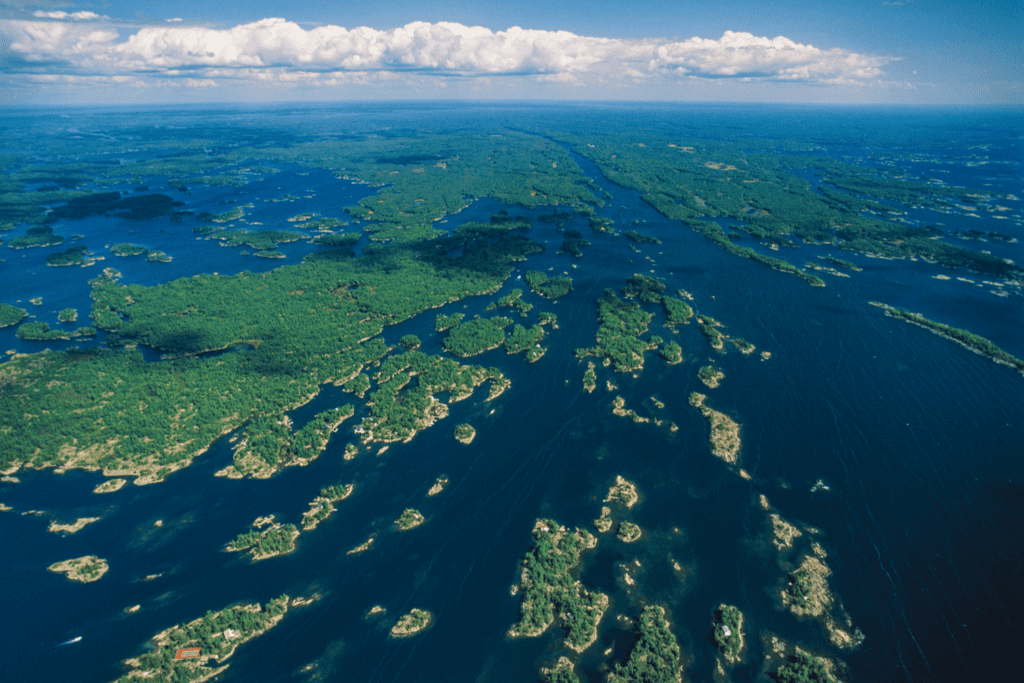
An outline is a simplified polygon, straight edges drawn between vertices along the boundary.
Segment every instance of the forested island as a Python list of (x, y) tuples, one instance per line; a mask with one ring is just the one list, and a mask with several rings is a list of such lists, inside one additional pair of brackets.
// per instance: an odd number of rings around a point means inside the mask
[(522, 596), (522, 614), (519, 621), (507, 633), (512, 637), (530, 637), (540, 635), (558, 619), (564, 630), (566, 646), (580, 653), (596, 640), (598, 623), (608, 606), (608, 597), (601, 593), (588, 590), (573, 579), (570, 571), (578, 564), (581, 551), (596, 546), (596, 538), (585, 530), (568, 531), (552, 520), (542, 519), (536, 522), (533, 531), (534, 545), (524, 559), (521, 580), (516, 591)]
[(293, 552), (295, 548), (295, 540), (301, 534), (294, 524), (280, 524), (272, 523), (263, 531), (256, 530), (239, 535), (236, 539), (227, 545), (227, 550), (233, 552), (244, 551), (250, 549), (250, 555), (253, 562)]
[(471, 425), (463, 423), (457, 426), (454, 433), (456, 440), (463, 444), (467, 445), (472, 442), (476, 435), (476, 430)]
[(660, 606), (647, 606), (636, 623), (639, 637), (625, 663), (617, 663), (613, 671), (608, 677), (608, 683), (644, 683), (648, 681), (681, 683), (683, 671), (680, 648), (666, 618), (666, 610)]
[(887, 315), (922, 327), (944, 338), (949, 339), (974, 352), (987, 357), (999, 363), (1010, 366), (1024, 374), (1024, 361), (1019, 359), (1004, 351), (988, 340), (966, 330), (949, 326), (930, 320), (919, 314), (889, 306), (878, 302), (868, 302), (872, 305), (885, 309)]
[(27, 316), (27, 311), (21, 308), (5, 303), (0, 303), (0, 328), (14, 325), (20, 322)]
[[(238, 604), (216, 612), (209, 611), (202, 617), (181, 625), (174, 626), (155, 635), (150, 641), (153, 647), (152, 652), (124, 661), (131, 671), (119, 678), (118, 683), (145, 681), (157, 683), (198, 682), (207, 680), (224, 672), (227, 667), (224, 662), (233, 655), (238, 646), (265, 632), (281, 621), (289, 606), (289, 595), (282, 595), (262, 606), (258, 604)], [(177, 659), (175, 653), (184, 648), (198, 649), (198, 657)]]

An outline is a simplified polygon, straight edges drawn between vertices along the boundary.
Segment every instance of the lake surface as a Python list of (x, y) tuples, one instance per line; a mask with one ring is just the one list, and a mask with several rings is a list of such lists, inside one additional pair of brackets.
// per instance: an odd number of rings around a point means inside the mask
[[(8, 592), (1, 628), (9, 680), (112, 681), (154, 633), (239, 601), (265, 602), (279, 595), (323, 594), (233, 655), (224, 681), (529, 681), (563, 652), (554, 629), (539, 638), (511, 640), (504, 634), (519, 616), (520, 600), (510, 594), (536, 518), (590, 529), (617, 474), (637, 484), (642, 500), (627, 516), (645, 531), (641, 541), (626, 546), (607, 535), (582, 561), (580, 581), (612, 598), (596, 644), (581, 656), (577, 673), (594, 683), (627, 654), (636, 636), (614, 620), (620, 613), (635, 619), (644, 604), (663, 604), (686, 657), (689, 680), (709, 680), (715, 662), (710, 620), (719, 603), (736, 605), (745, 613), (748, 655), (731, 680), (757, 681), (768, 633), (847, 664), (853, 681), (981, 680), (1010, 666), (1024, 616), (1024, 458), (1024, 376), (920, 328), (886, 317), (868, 301), (881, 301), (981, 335), (1015, 356), (1024, 357), (1024, 307), (1019, 289), (1001, 298), (983, 277), (918, 261), (873, 259), (819, 245), (779, 253), (796, 264), (831, 254), (864, 269), (821, 288), (730, 254), (649, 206), (636, 193), (605, 180), (593, 163), (574, 155), (583, 172), (613, 197), (597, 213), (663, 241), (629, 248), (625, 238), (592, 231), (580, 215), (565, 223), (591, 241), (579, 259), (556, 253), (563, 236), (553, 224), (536, 221), (528, 235), (547, 247), (518, 265), (499, 293), (448, 304), (384, 330), (388, 344), (415, 333), (428, 353), (440, 353), (444, 334), (433, 332), (436, 313), (483, 314), (488, 303), (518, 287), (538, 310), (559, 315), (544, 357), (533, 365), (496, 349), (467, 362), (500, 368), (513, 386), (490, 403), (483, 389), (451, 407), (450, 416), (408, 442), (342, 459), (364, 408), (342, 426), (318, 460), (262, 481), (213, 478), (231, 460), (230, 435), (164, 483), (95, 496), (100, 473), (19, 470), (20, 483), (0, 483), (0, 501), (14, 509), (0, 514), (0, 580)], [(893, 164), (909, 173), (984, 191), (1024, 196), (1024, 161), (1019, 112), (727, 106), (560, 106), (468, 105), (458, 113), (440, 105), (9, 113), (5, 125), (31, 136), (45, 130), (114, 135), (178, 126), (190, 136), (250, 144), (322, 127), (352, 133), (543, 122), (578, 115), (620, 126), (645, 119), (689, 137), (726, 135), (814, 145), (847, 162)], [(54, 230), (94, 249), (127, 240), (173, 256), (169, 264), (111, 256), (88, 268), (47, 268), (44, 257), (69, 246), (3, 251), (1, 298), (58, 327), (56, 311), (73, 306), (84, 325), (90, 305), (88, 281), (109, 265), (123, 272), (123, 282), (151, 285), (199, 273), (259, 272), (298, 261), (313, 247), (304, 241), (281, 245), (285, 260), (260, 259), (194, 236), (191, 222), (133, 222), (99, 217), (56, 223)], [(681, 343), (685, 363), (669, 367), (653, 351), (636, 377), (598, 366), (598, 390), (585, 393), (576, 348), (594, 346), (597, 297), (639, 271), (693, 295), (693, 306), (772, 357), (714, 352), (692, 322), (670, 331), (656, 306), (650, 332)], [(294, 165), (273, 163), (278, 171), (239, 187), (192, 187), (182, 194), (156, 176), (146, 184), (198, 213), (253, 202), (246, 219), (287, 231), (287, 218), (304, 212), (347, 218), (341, 209), (376, 190)], [(797, 620), (777, 604), (776, 592), (784, 583), (760, 495), (784, 518), (811, 532), (827, 554), (831, 587), (865, 639), (854, 651), (838, 651), (815, 620)], [(261, 515), (295, 523), (322, 486), (354, 481), (355, 491), (326, 522), (300, 536), (295, 553), (256, 563), (222, 548)], [(744, 481), (710, 454), (705, 421), (686, 399), (695, 390), (742, 425)], [(1008, 221), (910, 211), (907, 218), (952, 230), (996, 230), (1021, 241), (984, 243), (983, 248), (1021, 263), (1024, 236), (1018, 201)], [(76, 584), (45, 570), (53, 562), (90, 553), (107, 559), (111, 571), (95, 584)], [(556, 302), (541, 299), (518, 278), (528, 269), (572, 275), (574, 291)], [(435, 613), (436, 625), (414, 638), (390, 639), (387, 631), (398, 616), (417, 606)], [(535, 218), (551, 208), (529, 210), (484, 198), (438, 227), (487, 218), (499, 210)], [(352, 397), (328, 386), (314, 402), (294, 412), (295, 423)], [(70, 344), (19, 341), (13, 327), (0, 330), (0, 348), (29, 353)], [(103, 517), (71, 537), (46, 533), (49, 520)], [(619, 394), (639, 414), (664, 419), (663, 426), (612, 416), (612, 399)], [(726, 374), (721, 388), (708, 390), (695, 375), (710, 360)], [(427, 522), (401, 533), (392, 523), (407, 506), (421, 510)], [(466, 421), (478, 432), (468, 447), (454, 441), (451, 429)], [(451, 481), (442, 495), (426, 498), (426, 490), (443, 474)], [(637, 561), (634, 587), (621, 581), (621, 565)], [(373, 534), (377, 540), (365, 554), (346, 554)], [(381, 619), (364, 618), (374, 604), (388, 609)], [(773, 253), (747, 237), (740, 244)]]

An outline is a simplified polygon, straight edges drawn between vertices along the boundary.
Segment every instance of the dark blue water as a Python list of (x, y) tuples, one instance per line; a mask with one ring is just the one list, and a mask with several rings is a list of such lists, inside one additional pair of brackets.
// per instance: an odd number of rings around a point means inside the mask
[[(224, 680), (535, 681), (537, 668), (561, 655), (555, 635), (512, 641), (503, 635), (518, 617), (519, 601), (509, 594), (535, 518), (548, 515), (569, 526), (589, 526), (616, 474), (637, 482), (643, 500), (629, 515), (645, 532), (640, 542), (628, 546), (606, 538), (584, 561), (581, 580), (612, 597), (598, 643), (581, 656), (579, 671), (591, 681), (603, 679), (602, 667), (627, 654), (633, 637), (613, 621), (618, 614), (634, 617), (651, 601), (667, 607), (693, 681), (710, 678), (714, 652), (707, 639), (713, 611), (721, 602), (738, 605), (747, 618), (748, 664), (732, 671), (734, 681), (754, 681), (763, 655), (760, 635), (769, 633), (847, 662), (856, 680), (977, 680), (1006, 666), (1022, 633), (1022, 516), (1024, 377), (919, 328), (887, 318), (866, 301), (881, 300), (981, 334), (1017, 356), (1024, 356), (1020, 294), (1004, 297), (954, 278), (974, 276), (920, 262), (882, 261), (811, 246), (780, 252), (796, 264), (830, 253), (865, 268), (820, 288), (721, 251), (694, 233), (662, 218), (633, 192), (611, 185), (585, 159), (577, 158), (582, 170), (615, 197), (599, 213), (664, 241), (628, 250), (624, 238), (590, 231), (579, 216), (566, 223), (592, 242), (579, 260), (555, 253), (563, 238), (551, 224), (536, 222), (529, 234), (548, 248), (523, 262), (498, 294), (454, 303), (384, 330), (388, 344), (414, 332), (429, 352), (441, 352), (433, 315), (461, 311), (471, 318), (512, 287), (526, 288), (516, 277), (528, 268), (573, 275), (575, 291), (555, 304), (525, 292), (535, 310), (556, 312), (560, 324), (543, 343), (549, 352), (534, 365), (495, 349), (471, 361), (501, 368), (514, 386), (488, 404), (483, 390), (451, 407), (451, 417), (381, 455), (365, 450), (349, 462), (341, 456), (361, 413), (343, 425), (319, 460), (263, 481), (231, 481), (211, 476), (230, 462), (229, 435), (163, 484), (94, 496), (99, 474), (19, 471), (20, 484), (0, 483), (0, 500), (15, 509), (0, 514), (1, 579), (10, 592), (2, 629), (11, 680), (110, 681), (155, 632), (238, 601), (264, 602), (280, 594), (322, 593), (318, 603), (291, 611), (275, 629), (239, 649)], [(597, 325), (594, 301), (606, 287), (621, 288), (631, 273), (653, 271), (667, 286), (692, 292), (695, 306), (773, 357), (712, 351), (693, 324), (667, 331), (655, 306), (652, 332), (680, 342), (686, 362), (669, 367), (652, 353), (637, 378), (598, 367), (599, 389), (584, 393), (574, 348), (592, 346)], [(87, 234), (82, 243), (134, 241), (176, 256), (170, 265), (110, 257), (91, 268), (46, 269), (37, 250), (6, 253), (4, 302), (42, 295), (39, 320), (71, 305), (86, 319), (89, 277), (106, 265), (123, 271), (125, 281), (149, 284), (196, 272), (257, 270), (233, 249), (195, 241), (188, 227), (142, 223), (151, 242), (117, 232), (141, 227), (99, 220), (58, 227), (58, 234)], [(890, 122), (895, 146), (910, 127), (884, 113), (697, 108), (592, 108), (586, 115), (621, 121), (625, 113), (695, 136), (733, 125), (772, 136), (818, 121), (803, 137), (866, 157), (884, 136), (877, 122)], [(815, 621), (798, 621), (778, 608), (772, 594), (785, 575), (769, 543), (769, 521), (756, 502), (761, 493), (789, 521), (820, 530), (834, 591), (866, 640), (855, 652), (835, 651)], [(355, 482), (355, 491), (325, 523), (300, 537), (296, 553), (254, 564), (221, 548), (261, 514), (295, 523), (322, 485)], [(382, 111), (353, 108), (341, 111), (207, 112), (204, 135), (226, 128), (331, 125), (350, 132), (381, 116), (380, 124), (443, 127), (444, 107)], [(753, 480), (743, 481), (710, 455), (704, 419), (685, 401), (698, 390), (743, 426), (742, 464)], [(96, 584), (74, 584), (44, 570), (52, 562), (86, 554), (107, 558), (112, 570)], [(980, 113), (975, 120), (947, 119), (948, 139), (989, 139), (990, 156), (1019, 149)], [(437, 625), (415, 639), (389, 640), (386, 629), (413, 606), (434, 611)], [(242, 188), (192, 191), (189, 208), (219, 203), (218, 193), (292, 192), (285, 172)], [(678, 432), (611, 416), (615, 394), (640, 413), (676, 423)], [(353, 399), (330, 387), (294, 415), (298, 424), (315, 412)], [(45, 533), (50, 518), (68, 521), (80, 516), (103, 517), (72, 537)], [(371, 189), (324, 177), (318, 199), (334, 187), (346, 206)], [(411, 532), (395, 532), (392, 522), (407, 506), (421, 510), (428, 522)], [(727, 374), (721, 388), (707, 391), (695, 376), (709, 358)], [(483, 199), (448, 222), (483, 220), (503, 206)], [(292, 204), (275, 220), (306, 211), (344, 217), (309, 200)], [(455, 443), (450, 430), (464, 420), (478, 431), (470, 446)], [(1016, 173), (984, 177), (1021, 197), (1019, 165)], [(518, 116), (565, 118), (566, 109), (525, 107)], [(620, 564), (639, 560), (635, 588), (620, 582)], [(36, 278), (18, 278), (21, 255), (36, 260)], [(451, 482), (441, 495), (426, 499), (427, 488), (442, 474)], [(373, 533), (377, 542), (361, 556), (345, 554)], [(505, 117), (506, 111), (481, 107), (468, 118)], [(1005, 221), (976, 219), (976, 225), (1010, 233)], [(8, 328), (7, 347), (32, 352), (43, 345), (19, 345)], [(362, 617), (376, 603), (389, 610), (381, 620)], [(918, 113), (915, 118), (935, 128), (943, 119)], [(670, 558), (685, 567), (683, 579), (671, 568)], [(515, 216), (544, 212), (505, 207)], [(820, 478), (831, 490), (809, 492)], [(935, 152), (958, 158), (960, 147)]]

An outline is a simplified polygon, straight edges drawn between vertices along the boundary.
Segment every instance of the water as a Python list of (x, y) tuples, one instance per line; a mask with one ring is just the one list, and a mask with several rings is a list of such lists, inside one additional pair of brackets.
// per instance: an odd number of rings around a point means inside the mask
[[(509, 594), (536, 517), (588, 528), (616, 474), (637, 483), (643, 500), (630, 514), (645, 536), (629, 547), (606, 538), (583, 562), (581, 581), (612, 598), (598, 642), (581, 657), (579, 671), (591, 681), (628, 652), (633, 636), (614, 622), (615, 615), (635, 616), (650, 601), (667, 606), (693, 680), (708, 679), (714, 662), (708, 635), (713, 611), (722, 602), (739, 606), (747, 619), (748, 664), (732, 671), (734, 681), (755, 681), (763, 654), (759, 634), (770, 633), (846, 662), (856, 680), (927, 681), (977, 679), (1004, 666), (1021, 635), (1021, 502), (1024, 381), (1020, 375), (866, 304), (877, 299), (976, 332), (1017, 356), (1024, 356), (1020, 295), (998, 298), (981, 286), (931, 279), (945, 270), (920, 262), (882, 261), (804, 245), (790, 260), (832, 254), (865, 268), (820, 288), (723, 252), (705, 239), (662, 218), (635, 194), (605, 181), (590, 162), (577, 157), (583, 171), (615, 197), (598, 213), (664, 241), (629, 251), (624, 239), (590, 231), (578, 217), (567, 223), (592, 241), (580, 260), (555, 253), (562, 237), (551, 224), (536, 222), (530, 234), (548, 248), (523, 262), (498, 294), (453, 303), (384, 330), (387, 343), (414, 332), (429, 353), (441, 352), (433, 315), (461, 311), (471, 317), (516, 286), (537, 311), (555, 311), (560, 325), (544, 342), (549, 352), (534, 365), (495, 349), (471, 361), (501, 368), (514, 385), (494, 402), (484, 403), (484, 391), (453, 405), (449, 418), (376, 458), (375, 450), (346, 462), (341, 455), (360, 414), (343, 425), (321, 457), (307, 467), (288, 469), (268, 481), (226, 480), (211, 476), (230, 462), (229, 435), (162, 484), (95, 496), (96, 473), (19, 471), (20, 484), (0, 484), (0, 500), (15, 509), (0, 515), (1, 577), (10, 594), (2, 630), (11, 680), (106, 681), (158, 631), (237, 601), (264, 602), (280, 594), (322, 593), (319, 602), (291, 611), (277, 627), (238, 650), (223, 680), (528, 681), (561, 653), (554, 635), (512, 641), (503, 635), (518, 617), (519, 600)], [(621, 288), (630, 274), (652, 269), (669, 288), (691, 291), (697, 308), (773, 357), (713, 352), (692, 323), (668, 332), (655, 306), (651, 332), (680, 342), (686, 363), (668, 367), (652, 352), (637, 378), (598, 367), (599, 389), (586, 394), (574, 348), (594, 345), (595, 300), (606, 287)], [(90, 269), (42, 267), (46, 249), (6, 253), (4, 302), (42, 295), (39, 320), (67, 305), (88, 311), (86, 280), (107, 265), (123, 270), (125, 281), (149, 284), (196, 272), (257, 270), (234, 249), (194, 240), (188, 227), (91, 220), (56, 226), (57, 234), (87, 234), (82, 243), (134, 241), (175, 255), (171, 265), (111, 257)], [(787, 520), (819, 529), (833, 588), (866, 641), (852, 654), (833, 650), (816, 622), (797, 620), (777, 608), (772, 593), (785, 577), (768, 542), (768, 518), (756, 502), (762, 493)], [(301, 537), (295, 553), (253, 564), (221, 548), (260, 515), (295, 523), (322, 486), (338, 482), (357, 484), (332, 517)], [(205, 113), (196, 135), (214, 135), (247, 121), (251, 129), (326, 120), (353, 129), (376, 124), (441, 127), (445, 109), (412, 107), (381, 111), (354, 108)], [(590, 107), (585, 115), (616, 121), (626, 113), (697, 136), (715, 121), (756, 133), (771, 124), (775, 140), (798, 125), (791, 109), (648, 107), (635, 109)], [(839, 121), (843, 155), (869, 156), (884, 139), (882, 120), (901, 145), (906, 131), (884, 110), (801, 113), (822, 130), (819, 144), (832, 144), (823, 121)], [(685, 398), (699, 390), (743, 425), (745, 482), (708, 453), (706, 424)], [(985, 140), (1012, 161), (1018, 141), (1001, 136), (986, 113), (946, 122), (952, 140)], [(210, 210), (222, 192), (266, 196), (310, 179), (285, 169), (258, 186), (191, 191), (188, 209)], [(106, 558), (112, 569), (96, 584), (75, 584), (44, 570), (51, 562), (87, 554)], [(554, 304), (533, 295), (515, 277), (529, 268), (573, 275), (574, 292)], [(276, 219), (310, 210), (330, 216), (373, 189), (322, 178), (340, 197), (330, 209), (318, 199), (292, 203)], [(437, 624), (421, 636), (398, 641), (386, 637), (393, 620), (415, 606), (433, 611)], [(631, 408), (676, 423), (678, 431), (611, 416), (615, 394)], [(991, 182), (1020, 193), (1019, 162), (1012, 172), (979, 177), (953, 163), (961, 182)], [(70, 537), (45, 533), (50, 517), (66, 522), (85, 515), (103, 518)], [(331, 389), (294, 414), (297, 422), (352, 397)], [(711, 358), (727, 377), (720, 388), (707, 392), (695, 374)], [(391, 524), (407, 506), (421, 510), (428, 522), (413, 531), (397, 532)], [(448, 221), (485, 220), (502, 205), (483, 199)], [(543, 121), (568, 115), (558, 107), (524, 107), (513, 113)], [(463, 421), (474, 425), (478, 435), (469, 447), (455, 443), (450, 430)], [(473, 123), (509, 116), (502, 108), (480, 106), (465, 114)], [(5, 347), (34, 352), (45, 345), (15, 340), (10, 328), (0, 331)], [(631, 590), (618, 580), (620, 562), (641, 562)], [(441, 474), (451, 482), (439, 497), (424, 496)], [(369, 552), (346, 555), (372, 533), (378, 534)], [(299, 243), (281, 248), (296, 263), (305, 247)], [(388, 610), (381, 620), (362, 616), (377, 603)], [(937, 157), (957, 157), (960, 147), (931, 149)], [(990, 229), (1020, 235), (1019, 226), (1002, 223)], [(942, 116), (919, 114), (936, 131)], [(658, 412), (643, 402), (653, 396), (666, 405)], [(513, 216), (543, 213), (505, 206)], [(819, 478), (830, 490), (810, 493)], [(681, 581), (669, 557), (685, 567)], [(1020, 244), (1001, 247), (1020, 257)]]

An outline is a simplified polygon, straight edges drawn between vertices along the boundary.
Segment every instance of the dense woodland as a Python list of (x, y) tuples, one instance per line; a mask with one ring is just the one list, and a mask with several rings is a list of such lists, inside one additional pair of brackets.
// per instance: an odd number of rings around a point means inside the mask
[(625, 663), (617, 663), (614, 670), (608, 677), (609, 683), (678, 683), (681, 679), (681, 656), (679, 646), (666, 621), (664, 608), (657, 606), (646, 606), (637, 622), (638, 639)]
[(524, 578), (520, 587), (523, 609), (519, 622), (512, 628), (515, 633), (523, 635), (537, 635), (558, 619), (564, 631), (566, 644), (578, 647), (584, 645), (592, 635), (601, 612), (599, 605), (602, 594), (587, 589), (575, 581), (571, 573), (578, 563), (580, 554), (587, 546), (590, 535), (586, 530), (562, 531), (554, 520), (539, 520), (533, 532), (534, 544), (523, 561)]
[[(287, 611), (289, 597), (283, 595), (263, 606), (255, 605), (236, 605), (217, 612), (208, 612), (201, 618), (189, 623), (176, 626), (159, 635), (155, 640), (155, 649), (132, 660), (133, 670), (118, 679), (118, 683), (131, 683), (143, 680), (159, 683), (174, 683), (197, 680), (208, 676), (210, 670), (189, 659), (175, 660), (176, 652), (182, 648), (199, 648), (202, 657), (212, 656), (220, 662), (238, 646), (272, 627)], [(231, 638), (226, 635), (229, 630), (237, 635)]]

